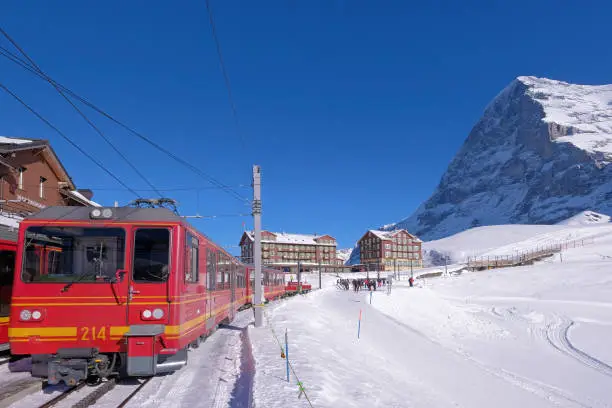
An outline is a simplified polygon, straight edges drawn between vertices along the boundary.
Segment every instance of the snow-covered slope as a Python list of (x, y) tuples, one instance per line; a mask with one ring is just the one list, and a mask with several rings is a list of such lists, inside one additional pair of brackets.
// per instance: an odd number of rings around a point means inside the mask
[(447, 257), (447, 263), (465, 263), (469, 257), (505, 255), (514, 255), (519, 251), (531, 251), (543, 247), (576, 241), (578, 245), (590, 244), (602, 236), (612, 235), (612, 225), (609, 221), (610, 217), (590, 211), (584, 211), (555, 225), (497, 225), (472, 228), (448, 237), (423, 243), (423, 250), (424, 262), (426, 266), (444, 265), (444, 257)]
[(447, 255), (449, 263), (456, 263), (465, 262), (468, 257), (475, 257), (494, 250), (501, 247), (521, 242), (538, 235), (552, 232), (556, 232), (564, 230), (564, 226), (552, 225), (522, 225), (504, 225), (488, 226), (472, 228), (454, 235), (437, 240), (424, 242), (422, 246), (425, 265), (444, 265), (443, 257)]
[(351, 254), (353, 250), (353, 248), (348, 248), (344, 249), (338, 249), (336, 250), (336, 254), (337, 258), (342, 259), (346, 264), (346, 262), (350, 257)]
[(558, 225), (579, 226), (584, 226), (596, 224), (601, 224), (610, 223), (611, 217), (607, 215), (601, 214), (591, 211), (584, 211), (570, 218), (557, 223)]
[(475, 226), (518, 223), (529, 224), (552, 224), (586, 209), (604, 213), (612, 213), (612, 166), (607, 165), (612, 161), (612, 85), (599, 86), (577, 85), (537, 77), (518, 77), (503, 90), (487, 107), (482, 117), (474, 127), (460, 150), (452, 161), (434, 193), (413, 215), (389, 228), (405, 228), (426, 240), (437, 239)]

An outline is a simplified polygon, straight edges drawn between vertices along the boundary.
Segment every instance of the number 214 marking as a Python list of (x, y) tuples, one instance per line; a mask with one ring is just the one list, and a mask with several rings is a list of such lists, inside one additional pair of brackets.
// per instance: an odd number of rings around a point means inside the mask
[(80, 340), (84, 341), (106, 340), (106, 327), (101, 327), (97, 328), (94, 326), (90, 327), (80, 327), (81, 335)]

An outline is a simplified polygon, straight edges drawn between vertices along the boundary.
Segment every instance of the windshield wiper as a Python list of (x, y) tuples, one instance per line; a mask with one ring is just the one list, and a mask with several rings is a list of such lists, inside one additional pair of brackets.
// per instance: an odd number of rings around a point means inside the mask
[(94, 272), (88, 272), (90, 273), (85, 273), (81, 275), (76, 279), (68, 283), (62, 288), (61, 292), (67, 292), (70, 287), (74, 285), (76, 283), (80, 282), (87, 277), (91, 276), (95, 277), (97, 274)]

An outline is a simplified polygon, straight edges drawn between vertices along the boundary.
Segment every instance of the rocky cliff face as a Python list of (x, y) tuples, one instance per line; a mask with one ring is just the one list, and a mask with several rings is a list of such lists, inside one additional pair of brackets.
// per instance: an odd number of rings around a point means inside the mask
[(489, 105), (452, 161), (432, 196), (410, 217), (386, 228), (405, 228), (426, 240), (441, 238), (474, 226), (514, 223), (554, 223), (587, 209), (610, 214), (612, 210), (612, 141), (612, 85), (598, 86), (575, 85), (553, 80), (531, 77), (519, 77), (503, 90)]

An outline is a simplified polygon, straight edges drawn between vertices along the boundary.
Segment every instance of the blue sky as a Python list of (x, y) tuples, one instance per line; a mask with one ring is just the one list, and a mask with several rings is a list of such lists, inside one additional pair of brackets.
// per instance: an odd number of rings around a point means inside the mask
[[(49, 75), (249, 198), (252, 163), (261, 164), (263, 173), (264, 228), (289, 232), (332, 234), (343, 248), (351, 245), (368, 229), (405, 218), (433, 192), (444, 170), (491, 98), (518, 75), (535, 75), (579, 83), (597, 84), (612, 83), (609, 22), (612, 6), (609, 2), (507, 1), (433, 1), (429, 2), (336, 0), (305, 1), (291, 0), (262, 1), (210, 0), (237, 108), (238, 124), (233, 119), (203, 1), (111, 1), (97, 2), (69, 1), (45, 2), (4, 1), (0, 5), (3, 26)], [(154, 184), (181, 202), (181, 213), (209, 215), (249, 213), (250, 208), (93, 113), (89, 115)], [(12, 89), (134, 188), (149, 188), (47, 84), (2, 58), (0, 62), (0, 81)], [(79, 188), (94, 188), (96, 199), (105, 204), (126, 203), (134, 197), (4, 93), (0, 93), (0, 135), (50, 139)], [(244, 225), (253, 226), (250, 217), (221, 217), (194, 221), (195, 226), (234, 252)]]

